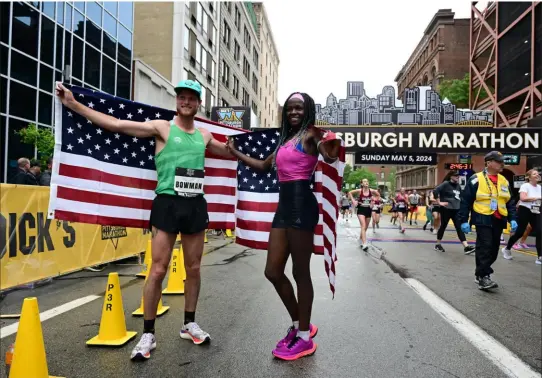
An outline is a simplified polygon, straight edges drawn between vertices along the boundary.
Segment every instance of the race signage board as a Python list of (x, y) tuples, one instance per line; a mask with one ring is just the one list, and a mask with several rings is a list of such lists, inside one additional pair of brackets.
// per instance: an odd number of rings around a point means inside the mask
[(520, 156), (522, 156), (518, 153), (519, 154), (503, 154), (504, 161), (505, 165), (519, 165), (520, 163)]
[(363, 165), (378, 164), (408, 165), (437, 165), (437, 154), (431, 153), (406, 153), (384, 152), (367, 152), (357, 152), (355, 155), (355, 164)]
[(468, 153), (485, 153), (495, 150), (505, 153), (512, 153), (520, 149), (523, 154), (540, 155), (542, 150), (542, 128), (495, 128), (483, 126), (478, 127), (468, 126), (378, 126), (340, 127), (328, 125), (321, 127), (330, 130), (345, 142), (346, 152), (367, 152), (390, 153), (399, 151), (407, 153), (451, 153), (455, 154)]

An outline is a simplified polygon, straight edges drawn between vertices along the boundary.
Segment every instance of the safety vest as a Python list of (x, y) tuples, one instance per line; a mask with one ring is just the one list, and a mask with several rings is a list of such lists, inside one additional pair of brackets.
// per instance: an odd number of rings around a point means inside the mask
[[(504, 218), (509, 214), (506, 206), (511, 197), (509, 190), (509, 182), (503, 175), (498, 174), (497, 186), (495, 186), (489, 177), (484, 177), (484, 173), (480, 172), (475, 175), (479, 186), (476, 195), (475, 201), (473, 206), (473, 210), (478, 213), (484, 215), (492, 215), (494, 212), (490, 206), (492, 198), (497, 200), (498, 211)], [(488, 182), (491, 187), (488, 187)]]

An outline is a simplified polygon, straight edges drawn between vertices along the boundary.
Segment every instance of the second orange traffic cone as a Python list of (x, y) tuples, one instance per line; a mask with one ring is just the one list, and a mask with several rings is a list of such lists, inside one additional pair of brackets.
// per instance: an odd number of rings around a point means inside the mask
[(119, 346), (124, 344), (135, 336), (137, 332), (126, 330), (125, 316), (123, 306), (118, 273), (114, 272), (109, 274), (103, 306), (99, 332), (98, 335), (87, 341), (86, 345), (95, 346), (101, 345), (106, 346)]
[(9, 378), (26, 378), (30, 377), (37, 378), (54, 378), (49, 376), (42, 330), (37, 298), (33, 297), (24, 299), (21, 314), (21, 316), (16, 337), (12, 363), (10, 369)]
[(162, 291), (162, 294), (167, 294), (171, 295), (176, 294), (184, 294), (184, 288), (185, 290), (184, 281), (186, 278), (186, 274), (184, 266), (184, 260), (183, 251), (181, 245), (180, 249), (173, 249), (172, 260), (170, 266), (170, 273), (168, 279), (168, 283), (167, 288)]

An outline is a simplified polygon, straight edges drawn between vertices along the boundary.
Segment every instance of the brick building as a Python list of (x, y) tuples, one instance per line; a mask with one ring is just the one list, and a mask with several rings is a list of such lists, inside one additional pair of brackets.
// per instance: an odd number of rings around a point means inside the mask
[[(449, 9), (441, 9), (435, 15), (427, 27), (421, 40), (409, 59), (395, 78), (399, 91), (399, 95), (403, 93), (405, 88), (414, 87), (420, 85), (427, 85), (437, 89), (440, 80), (462, 78), (469, 72), (470, 56), (469, 52), (470, 40), (470, 19), (454, 19), (454, 13)], [(404, 187), (408, 190), (416, 189), (421, 192), (433, 188), (441, 183), (448, 171), (443, 168), (446, 163), (459, 163), (459, 155), (449, 155), (439, 154), (437, 166), (398, 166), (396, 176), (396, 188)], [(511, 181), (514, 174), (523, 174), (526, 169), (526, 160), (523, 156), (518, 166), (507, 166), (504, 173)], [(483, 156), (474, 154), (471, 158), (474, 171), (479, 171), (484, 167)]]
[(260, 87), (261, 74), (260, 69), (260, 62), (261, 58), (260, 43), (257, 32), (258, 26), (252, 3), (248, 2), (220, 2), (220, 48), (218, 104), (222, 106), (240, 106), (251, 107), (254, 114), (258, 115), (261, 108), (261, 103), (258, 95)]
[(465, 74), (469, 72), (469, 43), (470, 19), (455, 19), (451, 9), (441, 9), (434, 16), (425, 30), (422, 38), (416, 48), (395, 78), (398, 89), (398, 100), (406, 88), (410, 88), (422, 85), (436, 89), (440, 80), (463, 78)]

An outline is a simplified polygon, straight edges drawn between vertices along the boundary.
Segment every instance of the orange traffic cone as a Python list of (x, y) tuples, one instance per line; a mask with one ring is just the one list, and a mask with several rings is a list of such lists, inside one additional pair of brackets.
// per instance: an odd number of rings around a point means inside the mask
[[(169, 310), (170, 306), (163, 306), (161, 297), (160, 299), (157, 310), (157, 316), (161, 316), (162, 315)], [(140, 307), (133, 312), (132, 313), (133, 316), (143, 316), (144, 314), (144, 297), (142, 296)], [(151, 264), (149, 265), (148, 272), (150, 272), (152, 264), (152, 260), (151, 259)], [(146, 282), (148, 278), (148, 273), (144, 281)]]
[(48, 369), (40, 318), (37, 298), (32, 297), (24, 299), (21, 313), (21, 317), (16, 337), (12, 363), (10, 369), (9, 378), (26, 378), (30, 377), (37, 378), (51, 378), (48, 373)]
[(97, 346), (95, 345), (116, 346), (123, 345), (135, 336), (137, 332), (126, 330), (125, 316), (124, 312), (118, 273), (114, 272), (109, 274), (103, 306), (99, 332), (98, 335), (87, 341), (86, 345)]
[(183, 252), (182, 248), (173, 250), (172, 259), (170, 266), (170, 273), (168, 279), (168, 284), (166, 288), (162, 292), (162, 294), (184, 294), (184, 281), (186, 278), (186, 272), (184, 266), (184, 259)]
[(143, 268), (141, 272), (136, 274), (137, 277), (141, 277), (146, 278), (147, 274), (150, 269), (150, 265), (152, 261), (152, 243), (149, 239), (145, 253)]

